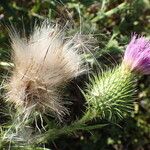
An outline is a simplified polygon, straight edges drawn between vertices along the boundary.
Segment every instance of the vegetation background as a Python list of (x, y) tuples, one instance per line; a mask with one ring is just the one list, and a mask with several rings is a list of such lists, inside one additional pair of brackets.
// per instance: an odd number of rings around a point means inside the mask
[[(131, 33), (135, 32), (139, 34), (144, 35), (150, 38), (150, 0), (0, 0), (0, 80), (2, 83), (9, 69), (4, 62), (11, 62), (10, 57), (10, 45), (8, 33), (6, 25), (14, 24), (17, 29), (21, 31), (24, 27), (28, 35), (35, 21), (40, 21), (48, 17), (50, 21), (58, 22), (63, 25), (68, 21), (72, 29), (68, 32), (80, 31), (83, 33), (93, 34), (97, 39), (98, 50), (92, 51), (93, 57), (87, 55), (87, 61), (93, 68), (97, 66), (94, 56), (98, 60), (101, 67), (105, 66), (112, 67), (119, 62), (126, 45), (130, 41)], [(133, 114), (118, 124), (112, 124), (102, 129), (92, 131), (91, 133), (79, 132), (67, 137), (65, 136), (61, 137), (53, 142), (46, 145), (47, 148), (62, 150), (75, 150), (79, 149), (86, 150), (146, 150), (150, 149), (150, 76), (143, 76), (139, 78), (138, 87), (138, 97), (135, 104), (135, 110)], [(71, 117), (65, 120), (68, 122), (81, 113), (81, 109), (83, 106), (84, 100), (83, 98), (77, 89), (77, 84), (84, 87), (84, 84), (82, 80), (83, 77), (80, 78), (68, 85), (68, 94), (70, 94), (73, 103), (70, 107), (71, 113)], [(7, 117), (0, 113), (0, 121), (1, 125), (5, 123)], [(5, 109), (4, 105), (1, 99), (0, 109)]]

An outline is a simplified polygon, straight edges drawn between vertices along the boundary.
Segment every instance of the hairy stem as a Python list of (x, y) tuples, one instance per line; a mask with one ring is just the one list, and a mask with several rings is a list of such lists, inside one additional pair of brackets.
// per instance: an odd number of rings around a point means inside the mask
[[(80, 120), (76, 121), (73, 123), (69, 125), (67, 125), (61, 128), (56, 128), (50, 129), (44, 134), (39, 136), (39, 138), (36, 137), (36, 143), (44, 143), (48, 140), (50, 140), (51, 141), (56, 139), (57, 138), (58, 138), (63, 135), (70, 135), (76, 132), (81, 130), (86, 131), (87, 131), (95, 129), (101, 128), (107, 125), (108, 124), (103, 124), (89, 125), (85, 124), (85, 120), (83, 119), (84, 120)], [(35, 140), (34, 138), (33, 141)]]

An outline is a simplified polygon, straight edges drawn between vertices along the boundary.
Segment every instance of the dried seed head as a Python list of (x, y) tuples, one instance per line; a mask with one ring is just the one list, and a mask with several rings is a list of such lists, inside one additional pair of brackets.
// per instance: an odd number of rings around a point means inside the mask
[(73, 78), (77, 76), (84, 71), (83, 60), (81, 57), (81, 53), (82, 46), (79, 33), (69, 38), (65, 37), (63, 30), (59, 29), (57, 25), (52, 25), (45, 20), (40, 27), (36, 26), (33, 33), (28, 37), (21, 37), (16, 31), (10, 32), (10, 37), (12, 42), (13, 54), (13, 61), (15, 66), (13, 70), (12, 75), (7, 85), (7, 101), (11, 102), (15, 104), (16, 108), (28, 108), (33, 106), (39, 111), (49, 111), (54, 114), (60, 117), (68, 110), (64, 107), (64, 103), (61, 99), (61, 88), (69, 81)]

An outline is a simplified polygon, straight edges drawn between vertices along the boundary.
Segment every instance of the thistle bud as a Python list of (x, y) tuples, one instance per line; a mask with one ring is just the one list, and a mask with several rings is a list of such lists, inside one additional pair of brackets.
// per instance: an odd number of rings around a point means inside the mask
[(122, 67), (118, 67), (114, 69), (106, 72), (105, 72), (101, 75), (95, 75), (90, 79), (90, 83), (88, 84), (85, 96), (88, 106), (88, 115), (89, 113), (91, 119), (98, 117), (105, 119), (107, 119), (110, 121), (115, 121), (119, 119), (121, 119), (133, 110), (133, 98), (135, 94), (135, 80), (134, 75), (129, 72), (125, 72), (123, 68)]

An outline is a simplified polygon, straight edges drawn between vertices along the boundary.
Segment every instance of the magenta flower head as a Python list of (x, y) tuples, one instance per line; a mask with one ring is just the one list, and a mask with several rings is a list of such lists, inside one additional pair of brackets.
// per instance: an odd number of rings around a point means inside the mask
[(150, 74), (150, 41), (145, 38), (146, 37), (139, 36), (135, 34), (134, 34), (130, 42), (127, 46), (124, 56), (123, 64), (124, 64), (126, 68), (127, 68), (131, 71), (133, 71), (137, 73), (146, 74)]

